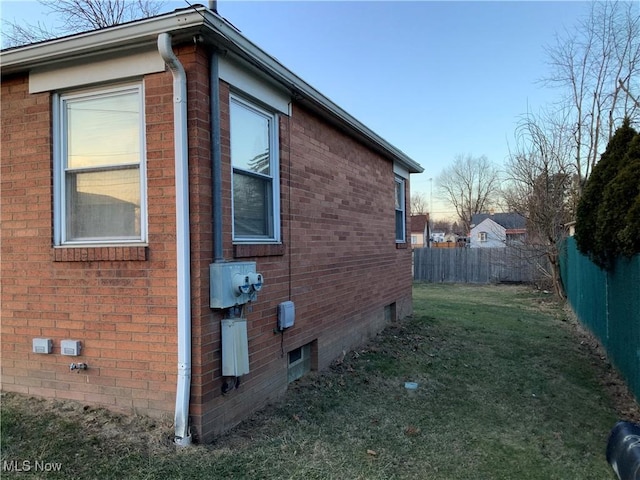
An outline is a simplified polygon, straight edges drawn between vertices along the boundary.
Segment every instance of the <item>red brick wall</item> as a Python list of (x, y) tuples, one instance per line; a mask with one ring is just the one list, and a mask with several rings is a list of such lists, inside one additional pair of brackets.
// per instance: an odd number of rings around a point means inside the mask
[[(148, 75), (144, 80), (146, 112), (149, 247), (53, 248), (51, 98), (48, 93), (29, 95), (27, 75), (2, 80), (2, 197), (2, 390), (80, 401), (163, 415), (173, 410), (177, 370), (176, 339), (175, 210), (173, 149), (172, 82), (170, 74)], [(63, 338), (82, 341), (81, 357), (61, 356), (60, 342)], [(36, 337), (52, 338), (54, 347), (51, 355), (32, 353), (32, 339)], [(69, 371), (70, 362), (88, 363), (88, 370), (78, 373)]]
[[(235, 248), (235, 257), (241, 260), (254, 260), (265, 279), (265, 285), (247, 314), (249, 330), (250, 373), (243, 378), (241, 388), (221, 397), (219, 383), (203, 403), (202, 414), (195, 422), (205, 441), (237, 423), (249, 413), (285, 391), (287, 383), (287, 352), (308, 343), (317, 342), (317, 356), (313, 363), (321, 370), (337, 357), (381, 330), (385, 326), (384, 307), (396, 302), (397, 318), (411, 314), (411, 250), (395, 245), (394, 176), (392, 162), (375, 154), (299, 105), (294, 103), (291, 118), (280, 115), (280, 154), (282, 249), (268, 247), (254, 256), (250, 255), (252, 247)], [(221, 82), (224, 205), (229, 205), (231, 193), (229, 147), (228, 86)], [(277, 304), (292, 299), (296, 306), (296, 325), (282, 335), (274, 333), (277, 323)], [(225, 257), (232, 260), (230, 215), (225, 215)], [(221, 373), (214, 369), (213, 377)]]
[[(385, 306), (395, 303), (398, 318), (411, 313), (411, 249), (395, 247), (394, 166), (298, 104), (292, 104), (292, 116), (280, 115), (281, 246), (234, 246), (231, 237), (231, 174), (229, 150), (229, 85), (220, 82), (224, 253), (226, 260), (255, 260), (266, 281), (257, 301), (248, 307), (250, 370), (239, 388), (223, 396), (220, 359), (220, 312), (209, 309), (209, 264), (213, 262), (208, 53), (191, 45), (176, 49), (188, 75), (188, 98), (192, 295), (192, 376), (190, 412), (196, 440), (207, 441), (242, 420), (245, 416), (287, 390), (287, 351), (315, 341), (314, 367), (323, 368), (339, 355), (367, 339), (385, 325)], [(177, 373), (175, 215), (172, 77), (167, 72), (145, 76), (149, 246), (145, 248), (52, 248), (52, 178), (50, 94), (29, 95), (27, 76), (2, 79), (2, 386), (3, 390), (76, 400), (145, 413), (173, 416)], [(277, 304), (292, 299), (296, 306), (296, 325), (282, 334), (275, 333)], [(84, 346), (80, 358), (60, 355), (60, 339), (80, 339)], [(54, 340), (53, 355), (31, 354), (31, 338), (48, 337)], [(87, 362), (89, 371), (77, 373), (68, 372), (70, 362)]]

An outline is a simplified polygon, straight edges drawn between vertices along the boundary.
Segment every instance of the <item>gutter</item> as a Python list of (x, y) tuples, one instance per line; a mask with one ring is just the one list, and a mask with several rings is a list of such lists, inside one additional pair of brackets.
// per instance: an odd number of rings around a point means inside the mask
[(274, 57), (265, 52), (217, 14), (207, 10), (203, 12), (206, 17), (205, 25), (209, 28), (202, 34), (213, 34), (213, 40), (229, 50), (286, 88), (299, 100), (305, 100), (307, 105), (325, 118), (350, 131), (375, 150), (399, 163), (411, 173), (422, 173), (424, 170), (420, 164), (381, 137), (283, 65)]
[(198, 12), (191, 9), (173, 11), (160, 16), (130, 22), (113, 26), (26, 45), (0, 50), (1, 74), (6, 75), (34, 68), (53, 67), (59, 64), (68, 64), (70, 60), (85, 59), (101, 55), (121, 55), (129, 49), (139, 49), (145, 46), (153, 47), (156, 43), (158, 35), (169, 31), (175, 39), (190, 39), (203, 28), (203, 18)]
[(52, 68), (57, 64), (75, 60), (90, 61), (94, 56), (109, 55), (121, 55), (129, 49), (152, 45), (161, 33), (170, 32), (176, 42), (198, 36), (219, 49), (221, 55), (232, 53), (261, 73), (284, 87), (308, 107), (385, 156), (399, 163), (411, 173), (420, 173), (424, 170), (417, 162), (382, 138), (284, 66), (274, 57), (269, 55), (246, 37), (219, 15), (202, 6), (195, 6), (148, 19), (21, 47), (0, 51), (1, 74), (4, 75), (37, 68)]
[(177, 297), (178, 369), (174, 424), (175, 430), (174, 443), (178, 446), (187, 446), (191, 444), (191, 437), (189, 425), (189, 411), (191, 372), (191, 306), (190, 257), (189, 206), (188, 171), (187, 106), (187, 90), (185, 70), (172, 50), (171, 35), (167, 33), (160, 33), (157, 39), (158, 52), (173, 75), (175, 171), (176, 195), (176, 233), (177, 263)]

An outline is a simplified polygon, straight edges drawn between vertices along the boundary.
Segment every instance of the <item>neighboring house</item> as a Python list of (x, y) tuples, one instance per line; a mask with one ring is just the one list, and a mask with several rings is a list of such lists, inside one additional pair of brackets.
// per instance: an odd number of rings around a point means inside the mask
[(473, 215), (471, 221), (470, 244), (470, 248), (494, 248), (520, 244), (524, 242), (526, 235), (526, 219), (518, 213), (494, 213), (492, 214), (477, 214)]
[(443, 231), (433, 231), (431, 235), (431, 240), (436, 243), (446, 242), (445, 241), (446, 233)]
[(2, 195), (2, 390), (65, 399), (158, 416), (174, 415), (176, 443), (207, 442), (282, 394), (290, 382), (309, 370), (326, 368), (334, 358), (365, 341), (393, 320), (412, 313), (411, 252), (407, 235), (409, 176), (423, 169), (252, 43), (225, 20), (201, 6), (118, 26), (1, 51)]
[(413, 215), (410, 217), (411, 235), (411, 244), (412, 248), (422, 248), (428, 246), (429, 232), (429, 218), (428, 214), (422, 214), (420, 215)]
[(458, 237), (455, 233), (449, 232), (444, 237), (444, 242), (452, 243), (456, 243), (458, 239)]

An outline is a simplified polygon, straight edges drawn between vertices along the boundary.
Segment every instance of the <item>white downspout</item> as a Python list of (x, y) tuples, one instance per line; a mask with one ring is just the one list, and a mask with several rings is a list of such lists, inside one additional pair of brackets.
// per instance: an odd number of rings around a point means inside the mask
[(190, 260), (189, 203), (188, 174), (187, 104), (187, 91), (185, 70), (172, 50), (171, 34), (163, 33), (158, 36), (157, 44), (159, 53), (173, 75), (175, 167), (176, 199), (176, 236), (177, 258), (177, 308), (178, 364), (177, 387), (174, 418), (175, 432), (174, 443), (179, 446), (191, 445), (191, 437), (189, 425), (189, 409), (191, 374), (191, 305)]

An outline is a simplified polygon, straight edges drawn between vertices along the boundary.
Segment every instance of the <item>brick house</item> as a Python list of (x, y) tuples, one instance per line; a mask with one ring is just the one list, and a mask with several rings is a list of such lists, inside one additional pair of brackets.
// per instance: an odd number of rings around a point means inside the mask
[(320, 369), (383, 328), (389, 321), (411, 314), (411, 253), (407, 239), (409, 176), (422, 168), (264, 52), (214, 12), (200, 6), (114, 27), (1, 51), (2, 193), (2, 390), (73, 400), (124, 411), (174, 418), (177, 445), (209, 441), (285, 391), (289, 382), (310, 370)]

